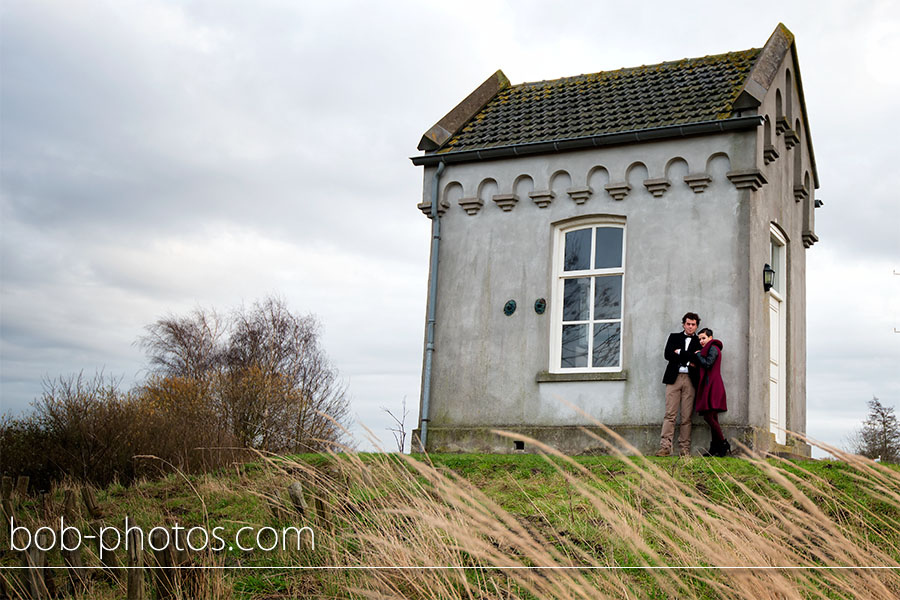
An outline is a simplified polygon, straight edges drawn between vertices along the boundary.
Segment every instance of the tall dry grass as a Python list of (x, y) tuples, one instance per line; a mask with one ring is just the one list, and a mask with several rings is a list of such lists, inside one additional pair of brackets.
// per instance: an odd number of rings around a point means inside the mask
[[(261, 468), (239, 467), (240, 477), (204, 477), (186, 493), (210, 508), (224, 497), (257, 499), (261, 513), (250, 507), (237, 523), (257, 526), (282, 524), (309, 525), (315, 532), (315, 546), (236, 556), (223, 554), (194, 557), (193, 565), (211, 567), (265, 567), (261, 570), (207, 570), (180, 597), (225, 600), (232, 598), (421, 598), (425, 599), (526, 598), (656, 598), (715, 599), (900, 598), (900, 471), (826, 446), (844, 479), (825, 478), (807, 464), (748, 454), (742, 459), (663, 459), (643, 457), (611, 432), (606, 432), (607, 449), (620, 460), (585, 462), (561, 454), (533, 439), (527, 442), (542, 453), (550, 466), (550, 492), (539, 490), (531, 479), (503, 475), (506, 493), (485, 492), (472, 481), (425, 456), (336, 454), (304, 460), (261, 455)], [(285, 491), (285, 485), (300, 480), (307, 492), (308, 512), (297, 517)], [(90, 598), (124, 597), (123, 581), (91, 586)], [(710, 479), (699, 482), (683, 475), (692, 467)], [(214, 513), (203, 516), (210, 527), (221, 518)], [(174, 482), (164, 497), (177, 497)]]
[[(340, 573), (329, 572), (326, 579), (348, 596), (371, 598), (721, 598), (748, 599), (779, 598), (900, 598), (900, 563), (895, 545), (900, 538), (900, 474), (897, 470), (821, 445), (846, 465), (856, 485), (845, 491), (794, 462), (748, 454), (746, 460), (768, 478), (768, 485), (754, 488), (725, 472), (717, 483), (729, 492), (725, 501), (715, 501), (678, 478), (672, 467), (679, 459), (646, 459), (609, 430), (608, 452), (619, 455), (630, 476), (611, 479), (535, 440), (527, 441), (543, 453), (576, 496), (578, 529), (591, 532), (592, 545), (576, 535), (559, 535), (546, 519), (530, 520), (509, 513), (474, 485), (423, 458), (398, 455), (365, 462), (352, 454), (336, 457), (329, 475), (292, 461), (274, 460), (280, 469), (305, 472), (333, 510), (316, 565), (344, 565)], [(887, 510), (872, 510), (873, 502)]]

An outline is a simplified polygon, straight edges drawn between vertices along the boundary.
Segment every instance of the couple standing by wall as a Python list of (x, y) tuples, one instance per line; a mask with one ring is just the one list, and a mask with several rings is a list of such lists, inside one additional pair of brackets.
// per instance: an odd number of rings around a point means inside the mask
[(690, 456), (691, 440), (691, 416), (695, 409), (703, 416), (710, 428), (712, 440), (706, 456), (726, 456), (730, 450), (730, 443), (725, 439), (718, 421), (718, 413), (727, 411), (726, 394), (721, 374), (722, 352), (723, 345), (721, 341), (714, 339), (712, 330), (705, 328), (697, 332), (701, 317), (689, 311), (682, 318), (683, 331), (670, 334), (665, 347), (664, 356), (668, 362), (663, 380), (666, 385), (666, 404), (659, 449), (656, 456), (667, 456), (673, 454), (673, 440), (677, 414), (682, 415), (678, 440), (680, 455)]

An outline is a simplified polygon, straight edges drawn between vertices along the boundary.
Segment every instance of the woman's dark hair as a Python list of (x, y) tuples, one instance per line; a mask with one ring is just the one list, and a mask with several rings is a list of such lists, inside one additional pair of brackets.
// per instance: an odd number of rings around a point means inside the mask
[(700, 320), (700, 318), (698, 314), (693, 312), (688, 312), (683, 316), (682, 320), (682, 324), (683, 324), (689, 319), (694, 320), (699, 326)]
[(713, 337), (713, 331), (709, 328), (704, 328), (697, 332), (697, 335), (704, 334), (711, 338)]

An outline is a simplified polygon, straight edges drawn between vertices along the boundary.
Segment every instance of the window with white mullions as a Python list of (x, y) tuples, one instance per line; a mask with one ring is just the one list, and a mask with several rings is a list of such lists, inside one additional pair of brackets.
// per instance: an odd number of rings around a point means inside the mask
[(614, 371), (621, 370), (622, 309), (624, 269), (624, 227), (619, 224), (582, 224), (559, 230), (557, 238), (557, 261), (554, 266), (557, 280), (558, 325), (554, 335), (553, 370)]

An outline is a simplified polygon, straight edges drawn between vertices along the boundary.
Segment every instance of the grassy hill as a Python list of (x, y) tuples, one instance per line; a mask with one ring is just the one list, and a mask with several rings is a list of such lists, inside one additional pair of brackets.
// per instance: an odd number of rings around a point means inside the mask
[[(172, 546), (177, 538), (187, 552), (172, 554), (184, 570), (143, 572), (144, 590), (172, 588), (177, 597), (194, 598), (685, 598), (900, 598), (900, 471), (843, 454), (841, 460), (792, 462), (779, 459), (723, 458), (568, 457), (528, 455), (422, 455), (351, 454), (269, 457), (204, 476), (171, 475), (128, 488), (113, 486), (96, 492), (100, 515), (92, 517), (81, 504), (66, 507), (63, 487), (44, 498), (20, 499), (15, 523), (31, 532), (62, 517), (84, 534), (105, 526), (110, 547), (113, 527), (124, 532), (126, 519), (148, 536), (153, 527), (168, 527)], [(96, 549), (88, 542), (82, 549), (83, 562), (95, 568), (73, 585), (63, 568), (51, 571), (58, 595), (91, 598), (125, 598), (128, 570), (103, 569)], [(0, 572), (9, 597), (26, 597), (25, 571), (5, 569)], [(21, 565), (22, 553), (11, 551), (6, 527), (2, 565)], [(126, 565), (127, 555), (121, 547), (104, 558)], [(51, 566), (66, 564), (56, 548), (46, 555)], [(146, 547), (145, 564), (165, 558)], [(168, 580), (159, 580), (160, 573), (173, 573)]]

